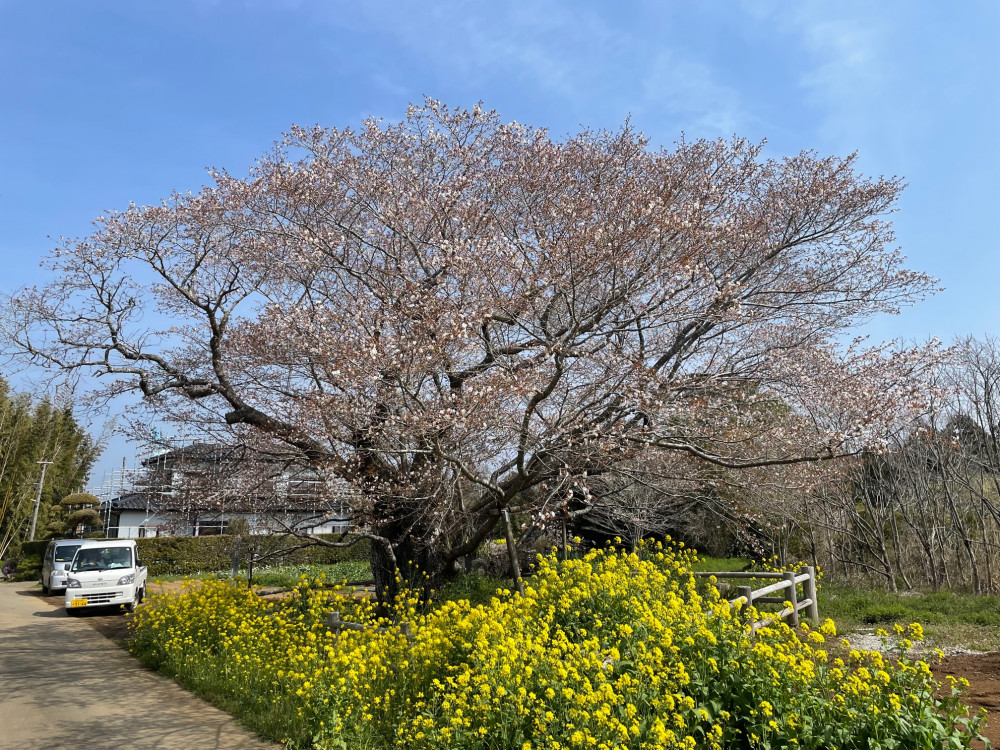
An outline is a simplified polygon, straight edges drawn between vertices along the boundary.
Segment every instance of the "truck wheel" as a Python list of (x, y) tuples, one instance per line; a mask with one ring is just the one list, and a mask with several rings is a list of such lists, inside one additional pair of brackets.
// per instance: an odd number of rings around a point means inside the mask
[(134, 613), (140, 600), (140, 596), (139, 589), (135, 591), (133, 600), (125, 605), (125, 611), (130, 614)]
[(143, 587), (139, 589), (139, 590), (137, 598), (137, 604), (141, 604), (144, 600), (145, 592), (145, 588)]
[(42, 581), (41, 587), (42, 595), (44, 596), (48, 596), (50, 592), (50, 590), (48, 586), (43, 582)]
[(76, 608), (69, 608), (65, 610), (67, 616), (72, 617), (77, 617), (80, 613), (80, 609)]

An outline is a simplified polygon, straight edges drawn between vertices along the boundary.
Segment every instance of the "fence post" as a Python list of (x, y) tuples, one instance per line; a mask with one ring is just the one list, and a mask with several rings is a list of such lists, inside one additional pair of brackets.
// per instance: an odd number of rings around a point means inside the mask
[(740, 610), (740, 614), (745, 623), (750, 627), (751, 637), (754, 633), (752, 616), (752, 588), (749, 586), (741, 586), (737, 588), (738, 597), (746, 598)]
[(411, 628), (409, 621), (405, 621), (400, 624), (400, 631), (407, 639), (409, 641), (412, 639)]
[(789, 586), (787, 599), (791, 605), (792, 612), (790, 616), (791, 620), (791, 624), (793, 628), (797, 628), (799, 624), (797, 589), (797, 585), (795, 579), (796, 573), (792, 571), (785, 571), (783, 575), (784, 580), (788, 582)]
[(505, 508), (502, 510), (508, 553), (513, 575), (518, 593), (523, 597), (525, 596), (525, 591), (520, 569), (516, 544), (513, 534), (513, 530), (508, 509)]
[(808, 566), (805, 572), (810, 576), (804, 583), (804, 595), (811, 600), (811, 604), (807, 607), (807, 613), (811, 620), (814, 626), (819, 626), (820, 622), (818, 607), (816, 579), (816, 572), (814, 566)]
[(333, 611), (328, 614), (327, 621), (328, 627), (333, 631), (335, 636), (339, 637), (341, 629), (341, 620), (339, 611)]

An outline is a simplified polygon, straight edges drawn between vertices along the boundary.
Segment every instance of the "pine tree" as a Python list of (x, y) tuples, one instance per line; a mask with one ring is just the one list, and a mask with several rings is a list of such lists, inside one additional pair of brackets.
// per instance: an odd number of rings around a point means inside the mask
[(104, 525), (100, 513), (100, 499), (93, 495), (85, 492), (78, 492), (67, 495), (49, 509), (50, 519), (46, 527), (46, 537), (79, 537), (101, 535)]

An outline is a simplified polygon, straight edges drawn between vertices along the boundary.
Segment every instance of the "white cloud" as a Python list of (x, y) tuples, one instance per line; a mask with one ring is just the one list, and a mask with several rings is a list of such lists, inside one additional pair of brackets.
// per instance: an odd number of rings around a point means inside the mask
[(717, 82), (710, 68), (700, 61), (684, 58), (670, 51), (663, 51), (656, 55), (646, 75), (643, 86), (644, 108), (653, 108), (670, 115), (678, 121), (684, 129), (694, 130), (696, 135), (729, 136), (741, 130), (750, 117), (741, 104), (740, 97), (735, 89)]
[(428, 6), (402, 3), (375, 2), (338, 6), (332, 4), (313, 8), (314, 12), (321, 13), (323, 22), (361, 34), (385, 36), (422, 61), (422, 67), (463, 79), (474, 86), (495, 78), (530, 81), (545, 91), (567, 97), (581, 96), (587, 92), (595, 81), (606, 78), (617, 54), (627, 47), (626, 38), (595, 13), (557, 0), (541, 0), (528, 4), (478, 3), (445, 0)]
[(835, 6), (809, 2), (799, 5), (793, 12), (778, 8), (773, 18), (779, 30), (796, 40), (804, 59), (798, 81), (805, 100), (819, 116), (818, 133), (828, 146), (841, 151), (854, 151), (859, 144), (879, 138), (882, 120), (879, 115), (899, 92), (892, 91), (897, 66), (891, 56), (893, 4), (873, 6), (850, 3)]
[(842, 105), (860, 101), (883, 89), (886, 81), (885, 61), (881, 59), (880, 51), (883, 47), (880, 29), (870, 23), (864, 23), (856, 19), (834, 19), (818, 18), (810, 13), (803, 11), (794, 16), (803, 47), (813, 58), (814, 66), (801, 75), (801, 84), (812, 91), (817, 100)]
[[(678, 33), (670, 16), (654, 22), (660, 27), (643, 26), (644, 15), (633, 8), (587, 7), (564, 0), (543, 0), (518, 4), (463, 2), (459, 0), (445, 0), (426, 7), (375, 2), (324, 11), (324, 21), (361, 34), (376, 34), (392, 40), (410, 55), (419, 55), (424, 73), (429, 70), (475, 90), (489, 90), (497, 81), (554, 97), (572, 112), (584, 107), (599, 115), (608, 110), (648, 117), (670, 135), (683, 128), (699, 136), (730, 136), (752, 120), (736, 89), (718, 81), (718, 72), (698, 53), (672, 43)], [(434, 95), (436, 90), (419, 92)]]
[[(677, 9), (639, 3), (611, 6), (598, 3), (588, 6), (571, 0), (535, 0), (529, 3), (480, 2), (469, 0), (440, 0), (427, 4), (402, 3), (379, 0), (363, 3), (334, 2), (312, 3), (299, 0), (242, 0), (247, 3), (309, 16), (315, 22), (340, 33), (331, 34), (331, 45), (339, 46), (344, 31), (368, 49), (357, 65), (375, 88), (399, 97), (448, 96), (442, 89), (490, 92), (510, 91), (548, 98), (570, 117), (613, 125), (614, 119), (630, 112), (643, 120), (642, 126), (671, 140), (682, 128), (695, 136), (729, 136), (757, 122), (736, 85), (739, 73), (724, 77), (719, 60), (712, 58), (714, 49), (693, 44), (686, 31), (693, 20)], [(720, 10), (702, 7), (693, 13), (710, 27), (719, 23)], [(381, 54), (396, 60), (412, 60), (412, 68), (381, 65)], [(221, 0), (196, 0), (210, 4)]]

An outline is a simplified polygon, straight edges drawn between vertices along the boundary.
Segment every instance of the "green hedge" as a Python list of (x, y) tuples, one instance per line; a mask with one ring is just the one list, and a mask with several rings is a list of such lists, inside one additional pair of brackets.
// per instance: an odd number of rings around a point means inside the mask
[[(231, 569), (234, 537), (224, 535), (204, 537), (159, 537), (138, 540), (140, 558), (149, 568), (149, 575), (185, 575), (201, 572), (222, 571)], [(368, 560), (369, 548), (367, 540), (362, 540), (348, 548), (338, 548), (314, 545), (288, 553), (279, 553), (283, 549), (288, 549), (300, 543), (297, 539), (289, 537), (250, 537), (249, 541), (258, 546), (257, 555), (276, 551), (280, 554), (268, 557), (264, 564), (272, 565), (325, 564), (357, 559)], [(247, 555), (244, 547), (241, 551), (241, 566), (246, 567)], [(339, 539), (339, 535), (317, 535), (321, 538), (331, 540)], [(242, 539), (244, 545), (248, 539)]]
[[(234, 536), (217, 536), (191, 537), (173, 536), (137, 539), (140, 559), (149, 567), (149, 576), (170, 575), (185, 575), (209, 571), (222, 571), (231, 569)], [(369, 541), (363, 540), (348, 548), (315, 545), (282, 554), (281, 550), (293, 547), (300, 543), (297, 539), (289, 537), (251, 537), (238, 540), (244, 545), (241, 551), (241, 565), (245, 568), (247, 556), (244, 546), (249, 542), (257, 546), (257, 554), (277, 552), (261, 564), (274, 565), (329, 564), (349, 560), (369, 560)], [(40, 578), (42, 557), (49, 540), (22, 543), (20, 554), (20, 560), (15, 576), (16, 580), (31, 580)], [(322, 539), (335, 540), (341, 535), (317, 535)]]

